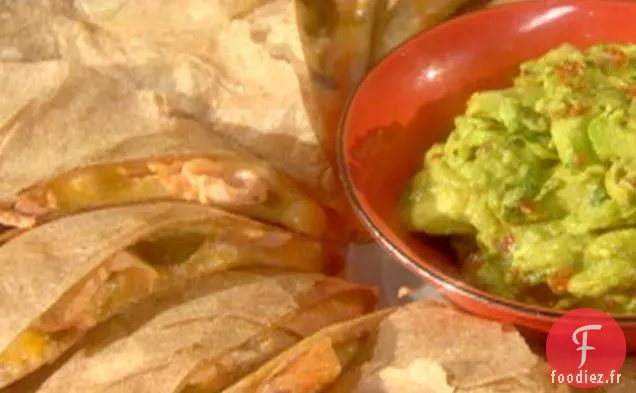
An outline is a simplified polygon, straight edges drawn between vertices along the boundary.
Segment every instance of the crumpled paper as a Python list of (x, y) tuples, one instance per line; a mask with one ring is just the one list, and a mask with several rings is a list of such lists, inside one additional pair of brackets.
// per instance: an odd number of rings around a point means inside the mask
[(308, 77), (296, 24), (294, 2), (283, 0), (219, 1), (197, 0), (0, 0), (0, 85), (4, 91), (14, 92), (20, 98), (14, 101), (11, 94), (0, 97), (0, 156), (12, 153), (4, 148), (11, 119), (25, 107), (55, 89), (61, 62), (72, 62), (76, 68), (89, 68), (122, 80), (138, 89), (161, 95), (172, 114), (194, 119), (212, 128), (214, 132), (247, 147), (249, 151), (291, 175), (319, 194), (322, 200), (333, 205), (338, 196), (333, 169), (327, 162), (314, 133), (309, 95), (304, 89)]

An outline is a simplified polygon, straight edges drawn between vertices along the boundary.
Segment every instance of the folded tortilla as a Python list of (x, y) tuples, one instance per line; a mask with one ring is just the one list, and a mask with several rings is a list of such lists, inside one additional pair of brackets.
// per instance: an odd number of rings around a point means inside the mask
[(261, 393), (276, 392), (297, 393), (389, 393), (451, 393), (460, 392), (464, 393), (509, 392), (525, 393), (567, 391), (564, 387), (550, 384), (549, 369), (545, 370), (545, 363), (533, 353), (519, 333), (512, 329), (507, 329), (496, 323), (469, 316), (445, 304), (437, 302), (419, 302), (394, 310), (387, 310), (327, 328), (286, 351), (250, 375), (228, 389), (226, 393)]
[(81, 213), (49, 222), (17, 236), (0, 247), (0, 276), (5, 278), (0, 284), (0, 353), (0, 388), (58, 357), (92, 327), (151, 294), (195, 277), (241, 267), (259, 266), (297, 271), (318, 272), (327, 270), (330, 256), (320, 243), (300, 235), (207, 207), (188, 203), (162, 202), (117, 207)]
[[(168, 292), (156, 296), (113, 319), (91, 332), (82, 343), (80, 350), (42, 385), (37, 393), (132, 393), (143, 392), (166, 393), (212, 393), (219, 392), (273, 356), (324, 326), (358, 317), (372, 309), (375, 301), (375, 292), (367, 288), (324, 276), (309, 274), (275, 273), (266, 274), (248, 271), (237, 271), (218, 275), (190, 285), (186, 291)], [(258, 307), (253, 306), (258, 298)]]
[[(181, 200), (214, 206), (280, 225), (311, 236), (323, 236), (327, 218), (321, 206), (291, 180), (264, 162), (253, 157), (236, 145), (215, 136), (215, 131), (193, 120), (162, 114), (162, 96), (130, 90), (123, 82), (96, 71), (81, 69), (72, 72), (43, 107), (26, 107), (4, 131), (5, 137), (0, 147), (2, 162), (0, 166), (0, 206), (6, 206), (0, 213), (0, 223), (8, 226), (29, 227), (54, 213), (68, 213), (90, 208), (141, 201), (164, 200)], [(92, 100), (93, 105), (111, 105), (113, 100), (120, 100), (115, 108), (97, 110), (91, 105), (82, 107)], [(82, 82), (95, 88), (95, 92), (82, 91), (78, 85)], [(56, 105), (54, 110), (47, 105)], [(98, 120), (106, 123), (94, 124)]]

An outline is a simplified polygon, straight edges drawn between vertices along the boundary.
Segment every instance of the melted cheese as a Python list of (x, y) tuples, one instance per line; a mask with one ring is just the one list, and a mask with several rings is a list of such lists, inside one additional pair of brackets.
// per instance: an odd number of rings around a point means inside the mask
[(26, 367), (31, 364), (36, 364), (42, 362), (51, 346), (51, 342), (48, 336), (41, 333), (34, 329), (28, 329), (15, 339), (0, 355), (0, 364), (13, 368), (19, 368)]

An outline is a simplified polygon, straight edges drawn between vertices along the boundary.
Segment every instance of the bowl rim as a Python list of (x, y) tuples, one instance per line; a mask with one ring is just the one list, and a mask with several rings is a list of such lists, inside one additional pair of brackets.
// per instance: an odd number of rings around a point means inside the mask
[[(362, 203), (358, 196), (347, 160), (348, 154), (346, 144), (351, 107), (371, 75), (378, 71), (391, 58), (400, 52), (408, 52), (407, 48), (431, 32), (441, 31), (449, 29), (455, 25), (464, 23), (468, 20), (481, 18), (487, 15), (509, 12), (521, 12), (525, 9), (538, 9), (548, 10), (553, 8), (566, 6), (585, 7), (591, 6), (596, 7), (610, 5), (636, 9), (636, 3), (628, 2), (624, 0), (556, 0), (540, 1), (536, 0), (504, 4), (495, 7), (469, 12), (414, 35), (384, 55), (382, 59), (374, 64), (349, 95), (347, 99), (338, 125), (336, 143), (336, 157), (338, 173), (347, 198), (352, 206), (355, 214), (376, 242), (395, 259), (409, 270), (425, 281), (429, 281), (446, 291), (454, 292), (471, 300), (501, 309), (507, 309), (536, 319), (547, 319), (555, 321), (570, 310), (558, 310), (543, 306), (537, 306), (506, 298), (478, 289), (467, 283), (463, 286), (456, 285), (445, 278), (443, 273), (438, 273), (415, 261), (405, 253), (387, 236), (379, 228), (364, 208)], [(622, 325), (636, 325), (636, 315), (632, 314), (609, 314)]]

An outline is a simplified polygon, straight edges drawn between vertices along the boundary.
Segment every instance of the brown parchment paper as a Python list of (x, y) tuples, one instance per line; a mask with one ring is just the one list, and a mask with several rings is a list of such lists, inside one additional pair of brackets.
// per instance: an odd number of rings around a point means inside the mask
[(0, 3), (0, 88), (11, 93), (0, 98), (0, 158), (11, 154), (11, 143), (19, 139), (19, 128), (39, 128), (41, 132), (29, 135), (33, 148), (43, 148), (46, 135), (64, 133), (65, 119), (72, 119), (77, 132), (87, 140), (97, 128), (105, 143), (115, 143), (136, 127), (148, 132), (161, 131), (168, 116), (188, 117), (213, 128), (213, 132), (247, 147), (251, 152), (290, 174), (319, 193), (323, 200), (333, 204), (336, 197), (334, 175), (319, 146), (312, 125), (310, 98), (303, 89), (307, 73), (297, 28), (294, 4), (290, 1), (239, 1), (167, 0), (162, 1), (84, 0), (5, 0)]

